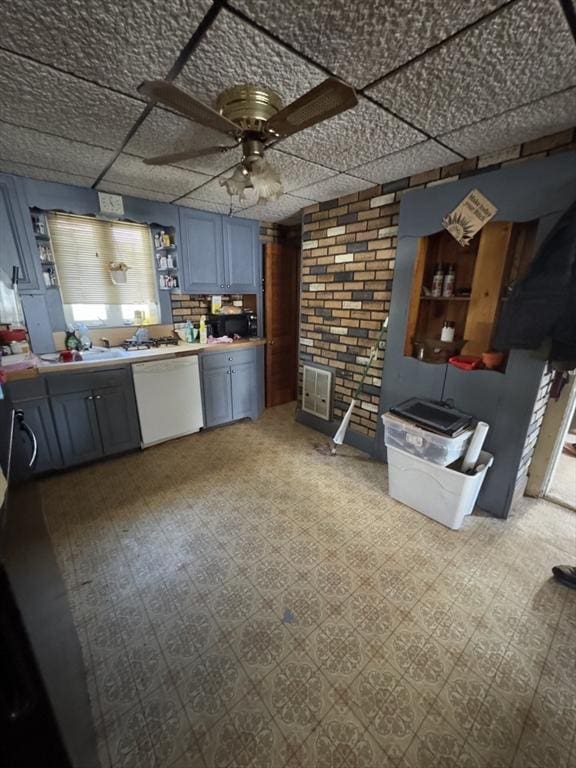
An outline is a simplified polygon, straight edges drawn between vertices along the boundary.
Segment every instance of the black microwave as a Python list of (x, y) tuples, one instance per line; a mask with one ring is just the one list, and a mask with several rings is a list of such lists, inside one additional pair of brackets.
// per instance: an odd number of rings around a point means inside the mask
[(210, 326), (214, 337), (228, 336), (232, 338), (236, 335), (243, 338), (257, 335), (257, 330), (256, 323), (252, 319), (254, 316), (249, 313), (244, 312), (237, 314), (209, 314), (207, 318), (207, 322)]

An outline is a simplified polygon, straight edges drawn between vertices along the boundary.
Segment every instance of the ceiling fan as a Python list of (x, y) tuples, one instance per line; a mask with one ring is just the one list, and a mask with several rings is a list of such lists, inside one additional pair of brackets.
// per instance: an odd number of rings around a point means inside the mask
[(137, 90), (151, 101), (158, 102), (192, 120), (228, 136), (232, 143), (200, 149), (195, 145), (184, 146), (180, 151), (146, 159), (144, 163), (152, 165), (164, 165), (199, 157), (224, 153), (241, 146), (243, 158), (230, 177), (220, 181), (231, 196), (237, 195), (243, 201), (245, 188), (254, 188), (258, 201), (277, 199), (283, 192), (280, 175), (264, 158), (265, 151), (273, 143), (330, 118), (355, 106), (358, 102), (355, 90), (350, 86), (334, 78), (329, 78), (284, 108), (279, 97), (273, 90), (261, 86), (244, 84), (227, 89), (217, 97), (216, 110), (189, 95), (168, 81), (158, 80), (143, 82)]

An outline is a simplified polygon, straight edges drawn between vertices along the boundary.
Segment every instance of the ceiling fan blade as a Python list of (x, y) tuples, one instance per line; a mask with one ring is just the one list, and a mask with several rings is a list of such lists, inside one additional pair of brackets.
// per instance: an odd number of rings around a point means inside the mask
[(267, 122), (266, 129), (282, 138), (288, 136), (334, 116), (357, 105), (358, 101), (355, 91), (352, 87), (334, 78), (329, 78), (278, 112)]
[(189, 148), (178, 152), (147, 158), (143, 160), (144, 164), (151, 165), (164, 165), (213, 154), (221, 154), (226, 152), (239, 146), (239, 143), (228, 146), (215, 146), (202, 149)]
[(238, 134), (242, 131), (236, 124), (221, 115), (210, 107), (187, 94), (168, 81), (155, 80), (153, 81), (145, 81), (138, 87), (138, 91), (150, 100), (157, 101), (196, 122), (223, 133)]

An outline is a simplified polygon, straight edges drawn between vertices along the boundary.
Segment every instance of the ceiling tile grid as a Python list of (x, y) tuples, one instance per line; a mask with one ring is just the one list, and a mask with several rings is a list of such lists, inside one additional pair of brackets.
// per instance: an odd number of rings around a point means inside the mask
[(375, 183), (385, 183), (400, 178), (413, 175), (461, 160), (459, 155), (447, 149), (433, 140), (428, 140), (370, 162), (356, 167), (351, 170), (354, 175)]
[(34, 128), (41, 127), (44, 132), (108, 148), (120, 149), (126, 135), (144, 108), (142, 102), (113, 92), (12, 53), (0, 50), (0, 113), (13, 124)]
[(60, 173), (68, 173), (89, 178), (94, 181), (102, 169), (114, 156), (113, 151), (47, 134), (34, 130), (0, 122), (0, 159), (16, 163), (24, 163)]
[(576, 87), (562, 93), (551, 96), (460, 129), (442, 136), (442, 141), (467, 157), (473, 157), (484, 153), (497, 151), (573, 127), (576, 123)]
[(151, 200), (163, 202), (171, 202), (174, 198), (173, 193), (160, 192), (156, 190), (152, 190), (139, 187), (135, 187), (131, 185), (114, 182), (105, 179), (98, 183), (96, 188), (101, 191), (117, 194), (124, 196)]
[(284, 191), (289, 192), (300, 187), (313, 183), (334, 175), (334, 171), (331, 169), (302, 158), (285, 153), (281, 148), (282, 143), (277, 150), (273, 148), (269, 149), (266, 153), (266, 159), (280, 174), (282, 179)]
[(290, 194), (285, 194), (277, 200), (264, 203), (257, 204), (239, 211), (235, 214), (239, 217), (271, 222), (278, 221), (283, 221), (298, 217), (302, 208), (314, 204), (314, 200), (293, 196)]
[(165, 0), (161, 3), (154, 0), (90, 0), (86, 3), (75, 0), (59, 0), (40, 4), (35, 0), (5, 0), (2, 4), (2, 46), (9, 49), (104, 85), (112, 87), (131, 95), (136, 95), (136, 87), (142, 80), (164, 77), (211, 5), (210, 0)]
[(218, 16), (178, 77), (175, 82), (196, 97), (213, 106), (218, 95), (225, 89), (240, 83), (262, 84), (276, 92), (286, 105), (325, 79), (325, 74), (265, 35), (240, 21), (225, 9)]
[(502, 5), (506, 0), (476, 0), (470, 3), (459, 0), (443, 0), (437, 3), (426, 0), (373, 0), (369, 2), (351, 2), (347, 0), (305, 0), (231, 0), (234, 6), (298, 50), (356, 87), (361, 88), (468, 25)]
[[(343, 174), (339, 174), (307, 186), (302, 187), (294, 191), (293, 195), (307, 199), (316, 202), (322, 202), (369, 188), (372, 185), (368, 181)], [(305, 205), (310, 204), (306, 201)]]
[(235, 215), (242, 207), (236, 202), (220, 203), (192, 198), (188, 196), (179, 199), (176, 204), (180, 205), (221, 214), (230, 214), (230, 209)]
[[(231, 143), (229, 138), (218, 132), (200, 125), (167, 110), (155, 107), (145, 119), (125, 147), (127, 153), (146, 158), (181, 150), (187, 143), (199, 149), (211, 146), (227, 145)], [(212, 176), (231, 167), (241, 159), (241, 149), (237, 148), (221, 155), (217, 154), (174, 163), (179, 167), (186, 168)]]
[(0, 172), (12, 174), (38, 180), (56, 182), (85, 188), (91, 186), (94, 180), (93, 177), (57, 171), (24, 163), (14, 162), (8, 159), (0, 158)]
[(426, 139), (425, 135), (392, 116), (367, 100), (360, 97), (358, 106), (317, 125), (290, 137), (280, 143), (279, 147), (299, 156), (327, 166), (339, 171), (347, 170), (360, 164)]
[(433, 135), (438, 135), (576, 84), (576, 49), (573, 38), (559, 3), (539, 0), (523, 0), (508, 6), (496, 15), (436, 49), (367, 91), (386, 107)]
[(173, 166), (153, 166), (145, 165), (141, 159), (125, 153), (121, 153), (104, 176), (104, 182), (125, 184), (135, 187), (172, 195), (172, 199), (178, 196), (183, 195), (195, 187), (208, 180), (208, 176)]

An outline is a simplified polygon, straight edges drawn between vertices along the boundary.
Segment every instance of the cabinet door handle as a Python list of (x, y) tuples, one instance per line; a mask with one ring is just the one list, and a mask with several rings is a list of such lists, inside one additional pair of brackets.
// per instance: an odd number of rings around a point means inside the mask
[(227, 288), (231, 288), (231, 284), (227, 284), (226, 288), (227, 286)]
[(220, 288), (224, 288), (226, 286), (224, 284), (220, 284)]
[(26, 433), (32, 444), (32, 455), (28, 467), (29, 469), (33, 469), (36, 463), (38, 454), (38, 441), (34, 432), (24, 419), (24, 412), (20, 409), (15, 412), (16, 417), (18, 420), (21, 430)]
[(96, 394), (95, 399), (98, 400), (102, 399), (102, 396), (101, 395), (97, 395)]
[(234, 374), (237, 372), (233, 369), (231, 369), (231, 373)]
[(95, 398), (91, 395), (86, 398), (86, 399), (91, 401), (92, 400)]

